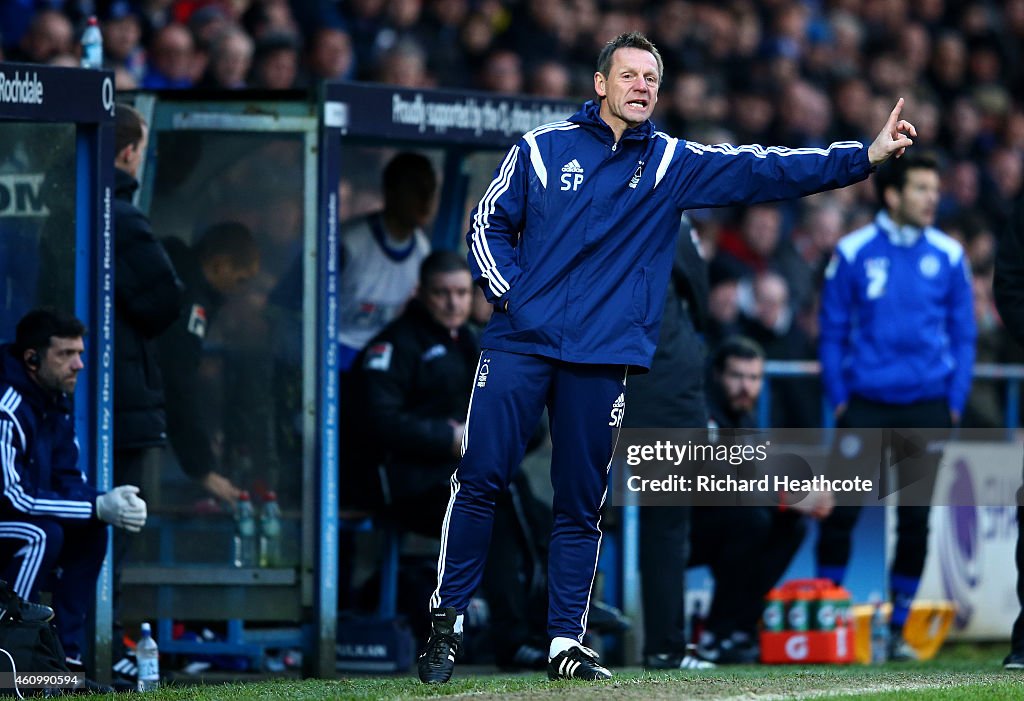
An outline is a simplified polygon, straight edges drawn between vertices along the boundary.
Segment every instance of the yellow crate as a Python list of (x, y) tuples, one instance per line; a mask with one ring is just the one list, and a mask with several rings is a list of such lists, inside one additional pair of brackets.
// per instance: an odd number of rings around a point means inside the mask
[[(935, 656), (947, 636), (954, 619), (955, 605), (949, 601), (915, 601), (912, 605), (909, 615), (904, 627), (904, 636), (909, 644), (917, 653), (921, 660), (928, 660)], [(868, 665), (871, 660), (871, 620), (874, 609), (870, 604), (854, 605), (851, 610), (854, 623), (854, 656), (856, 661)], [(882, 608), (887, 621), (892, 607), (889, 603), (885, 603)]]

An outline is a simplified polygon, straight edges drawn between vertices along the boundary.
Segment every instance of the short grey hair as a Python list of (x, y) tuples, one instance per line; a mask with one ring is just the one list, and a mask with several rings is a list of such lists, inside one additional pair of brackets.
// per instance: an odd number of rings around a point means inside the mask
[(663, 77), (663, 61), (657, 48), (642, 32), (634, 31), (621, 34), (607, 43), (605, 45), (599, 55), (597, 62), (597, 71), (607, 78), (611, 68), (613, 55), (615, 51), (621, 48), (636, 48), (652, 53), (657, 63), (659, 83)]

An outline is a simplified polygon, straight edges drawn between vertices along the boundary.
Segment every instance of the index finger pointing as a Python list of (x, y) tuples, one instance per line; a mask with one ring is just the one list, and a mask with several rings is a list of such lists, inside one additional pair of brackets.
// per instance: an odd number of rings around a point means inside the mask
[(889, 118), (886, 125), (891, 129), (895, 128), (899, 118), (904, 102), (904, 98), (900, 97), (890, 114)]

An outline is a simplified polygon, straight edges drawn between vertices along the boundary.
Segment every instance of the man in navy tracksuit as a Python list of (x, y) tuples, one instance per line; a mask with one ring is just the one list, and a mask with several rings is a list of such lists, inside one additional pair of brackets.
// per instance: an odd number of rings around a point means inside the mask
[(582, 647), (601, 536), (600, 521), (614, 445), (623, 416), (627, 371), (646, 371), (654, 352), (682, 209), (782, 199), (843, 186), (865, 178), (873, 167), (912, 144), (913, 126), (899, 119), (900, 102), (871, 148), (849, 141), (821, 149), (709, 146), (678, 140), (656, 130), (649, 120), (663, 75), (658, 50), (636, 31), (616, 38), (602, 50), (594, 80), (598, 101), (588, 103), (570, 119), (533, 129), (509, 150), (473, 215), (467, 238), (473, 275), (497, 310), (484, 333), (462, 445), (462, 459), (451, 479), (451, 496), (443, 523), (437, 587), (430, 600), (434, 630), (417, 664), (421, 681), (440, 684), (450, 679), (461, 642), (463, 613), (481, 577), (488, 546), (496, 496), (505, 488), (546, 405), (550, 415), (554, 520), (549, 554), (549, 678), (611, 679), (594, 652)]
[(78, 466), (79, 451), (70, 402), (82, 364), (84, 326), (75, 317), (41, 308), (28, 313), (18, 324), (15, 342), (0, 347), (0, 574), (24, 600), (36, 600), (40, 582), (56, 568), (59, 573), (52, 587), (57, 629), (72, 671), (82, 671), (80, 655), (84, 642), (86, 616), (95, 597), (95, 584), (106, 552), (108, 523), (135, 533), (145, 525), (147, 508), (136, 486), (124, 485), (102, 494), (89, 484)]
[[(876, 175), (876, 185), (884, 207), (874, 222), (842, 238), (827, 269), (822, 301), (820, 355), (824, 385), (840, 428), (947, 428), (958, 423), (969, 393), (975, 350), (975, 327), (969, 266), (961, 245), (931, 226), (939, 199), (940, 182), (937, 162), (927, 155), (914, 155), (896, 162)], [(929, 506), (902, 502), (907, 490), (901, 490), (898, 509), (897, 542), (889, 580), (892, 601), (890, 658), (911, 659), (915, 657), (901, 634), (923, 570), (927, 548)], [(837, 507), (821, 526), (817, 550), (818, 575), (842, 583), (850, 553), (850, 537), (860, 506)], [(851, 433), (838, 441), (830, 466), (841, 471), (882, 448), (868, 434)], [(896, 477), (925, 474), (931, 483), (941, 458), (941, 442), (930, 441), (923, 454), (900, 460)]]

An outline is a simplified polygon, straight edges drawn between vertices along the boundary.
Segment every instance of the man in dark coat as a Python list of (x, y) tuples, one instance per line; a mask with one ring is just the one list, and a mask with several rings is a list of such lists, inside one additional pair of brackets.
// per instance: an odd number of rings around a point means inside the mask
[[(142, 116), (132, 107), (120, 103), (116, 107), (115, 147), (115, 198), (112, 205), (114, 229), (114, 312), (115, 324), (114, 347), (114, 481), (144, 486), (158, 474), (161, 454), (167, 440), (164, 386), (159, 366), (156, 340), (179, 316), (183, 287), (163, 247), (154, 236), (149, 219), (133, 204), (132, 199), (139, 186), (137, 175), (145, 156), (148, 139), (148, 126)], [(121, 569), (130, 544), (130, 537), (119, 533), (115, 536), (114, 597), (115, 618), (119, 615)], [(130, 684), (135, 673), (133, 660), (118, 659), (114, 667), (116, 673)], [(120, 623), (115, 622), (114, 651), (121, 653)]]
[[(697, 249), (689, 222), (684, 218), (677, 241), (672, 273), (666, 292), (665, 310), (656, 352), (649, 373), (630, 377), (628, 381), (630, 400), (623, 422), (624, 428), (703, 428), (707, 422), (704, 388), (705, 347), (698, 334), (706, 327), (708, 288), (707, 268)], [(640, 541), (639, 548), (644, 624), (644, 665), (650, 669), (699, 669), (713, 666), (686, 653), (684, 610), (684, 573), (687, 566), (690, 517), (690, 506), (681, 504), (643, 507), (640, 511)]]
[[(786, 277), (772, 270), (767, 270), (758, 274), (752, 281), (753, 307), (750, 314), (741, 314), (738, 326), (738, 333), (758, 343), (764, 351), (766, 360), (808, 360), (816, 357), (816, 349), (797, 322), (794, 309), (790, 304), (790, 287)], [(769, 423), (774, 428), (802, 428), (819, 426), (821, 419), (820, 384), (817, 379), (799, 377), (795, 378), (776, 378), (772, 383), (772, 398)]]
[[(1017, 202), (1010, 228), (1004, 232), (997, 251), (994, 285), (995, 301), (1006, 329), (1019, 343), (1024, 344), (1024, 197)], [(1024, 669), (1024, 485), (1018, 489), (1017, 500), (1018, 539), (1016, 547), (1017, 587), (1018, 600), (1022, 607), (1014, 623), (1011, 636), (1011, 650), (1003, 662), (1006, 669)]]
[[(473, 287), (470, 280), (463, 291), (459, 283), (469, 280), (464, 260), (452, 254), (434, 256), (435, 270), (424, 268), (423, 288), (398, 319), (391, 323), (368, 344), (360, 361), (356, 384), (359, 400), (351, 403), (362, 416), (356, 418), (363, 448), (373, 465), (382, 465), (381, 484), (384, 500), (403, 529), (437, 536), (437, 525), (448, 503), (452, 469), (461, 451), (465, 417), (470, 398), (466, 388), (471, 386), (479, 350), (477, 337), (466, 324)], [(438, 303), (431, 299), (434, 287), (440, 290)], [(457, 269), (447, 270), (440, 264), (446, 261)]]
[(164, 388), (157, 357), (156, 337), (165, 331), (179, 316), (183, 287), (163, 247), (154, 236), (148, 219), (131, 201), (139, 185), (136, 176), (145, 154), (149, 128), (137, 111), (125, 104), (116, 107), (115, 199), (113, 205), (115, 240), (115, 324), (114, 465), (119, 479), (141, 485), (144, 465), (156, 463), (167, 438)]
[(238, 222), (222, 222), (209, 227), (190, 248), (179, 239), (167, 239), (163, 243), (186, 288), (179, 318), (159, 340), (160, 364), (166, 380), (168, 435), (182, 469), (215, 497), (233, 503), (241, 492), (229, 479), (217, 471), (210, 429), (205, 418), (204, 404), (209, 398), (203, 389), (200, 367), (206, 334), (226, 296), (236, 291), (259, 271), (259, 250), (250, 230)]
[[(806, 530), (804, 515), (821, 519), (831, 511), (833, 499), (829, 493), (814, 492), (787, 508), (752, 505), (720, 506), (702, 505), (694, 508), (691, 536), (691, 564), (709, 565), (715, 580), (714, 594), (698, 650), (701, 657), (725, 664), (754, 662), (758, 659), (757, 632), (764, 596), (783, 574), (800, 546)], [(754, 413), (763, 385), (764, 369), (764, 351), (758, 344), (744, 337), (731, 337), (715, 350), (708, 396), (709, 427), (725, 436), (733, 434), (737, 442), (746, 440), (737, 432), (756, 428)]]
[[(421, 263), (419, 290), (404, 312), (370, 341), (361, 355), (353, 379), (353, 400), (343, 409), (345, 437), (342, 446), (346, 459), (341, 482), (351, 488), (361, 471), (363, 488), (377, 490), (378, 507), (401, 529), (437, 538), (439, 523), (449, 503), (453, 469), (462, 451), (466, 415), (480, 352), (477, 337), (468, 323), (473, 291), (472, 279), (464, 257), (452, 252), (434, 252)], [(482, 585), (490, 606), (496, 660), (500, 667), (512, 669), (543, 669), (547, 662), (544, 628), (546, 621), (546, 573), (547, 539), (551, 521), (551, 511), (534, 497), (521, 470), (507, 490), (498, 496), (491, 551)], [(365, 482), (380, 481), (369, 488)]]

